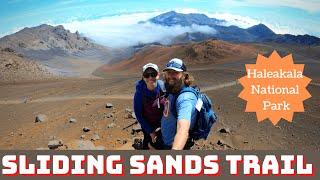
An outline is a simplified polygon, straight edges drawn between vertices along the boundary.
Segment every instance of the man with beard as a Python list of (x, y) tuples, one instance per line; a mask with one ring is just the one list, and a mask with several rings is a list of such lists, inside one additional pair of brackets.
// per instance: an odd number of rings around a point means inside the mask
[(195, 94), (191, 92), (186, 92), (180, 93), (184, 88), (188, 88), (191, 84), (193, 80), (191, 76), (187, 73), (187, 69), (185, 65), (181, 59), (175, 58), (167, 63), (164, 70), (165, 86), (167, 92), (167, 96), (164, 100), (164, 107), (163, 116), (161, 120), (161, 126), (163, 145), (163, 149), (172, 149), (177, 150), (188, 149), (194, 144), (189, 136), (189, 130), (195, 126), (196, 121), (197, 111), (195, 107), (197, 102), (197, 98)]

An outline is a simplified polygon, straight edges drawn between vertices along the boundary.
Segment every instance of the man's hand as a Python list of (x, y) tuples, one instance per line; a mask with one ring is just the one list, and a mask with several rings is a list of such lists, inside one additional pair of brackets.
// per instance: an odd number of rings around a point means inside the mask
[(156, 150), (149, 142), (148, 144), (149, 150)]
[(175, 136), (172, 148), (174, 150), (182, 150), (184, 147), (187, 141), (189, 134), (190, 122), (187, 120), (178, 120), (177, 127), (177, 132)]
[(157, 137), (155, 132), (151, 132), (153, 133), (150, 133), (150, 136), (153, 143), (157, 142), (156, 141), (156, 139)]

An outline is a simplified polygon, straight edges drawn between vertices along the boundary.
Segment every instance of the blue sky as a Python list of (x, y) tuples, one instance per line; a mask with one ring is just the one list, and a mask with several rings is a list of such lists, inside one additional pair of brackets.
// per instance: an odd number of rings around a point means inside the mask
[[(320, 0), (314, 0), (305, 1), (301, 0), (269, 0), (265, 1), (245, 0), (227, 0), (223, 1), (203, 0), (106, 0), (64, 0), (0, 0), (0, 37), (17, 31), (25, 27), (36, 26), (45, 23), (56, 25), (61, 24), (73, 31), (78, 30), (82, 33), (94, 37), (96, 32), (101, 32), (98, 28), (113, 28), (112, 25), (117, 25), (117, 23), (134, 23), (127, 20), (133, 17), (144, 20), (167, 11), (174, 10), (184, 13), (196, 12), (197, 13), (204, 13), (211, 17), (226, 19), (230, 24), (234, 24), (245, 28), (258, 23), (264, 23), (277, 33), (306, 34), (314, 35), (320, 37)], [(97, 29), (87, 31), (85, 27), (89, 28), (86, 23), (92, 24), (93, 22), (102, 24), (100, 20), (109, 21), (108, 17), (113, 18), (113, 23), (102, 23), (104, 26), (96, 26)], [(116, 20), (115, 17), (122, 17)]]

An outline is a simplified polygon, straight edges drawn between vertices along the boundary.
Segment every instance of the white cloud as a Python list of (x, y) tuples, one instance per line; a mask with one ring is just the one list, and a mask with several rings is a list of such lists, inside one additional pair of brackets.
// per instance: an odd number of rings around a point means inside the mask
[(254, 0), (240, 0), (242, 1), (236, 0), (226, 0), (221, 2), (222, 3), (229, 6), (260, 6), (264, 7), (268, 6), (275, 7), (281, 6), (285, 7), (289, 7), (304, 10), (313, 13), (320, 12), (320, 1), (318, 0), (264, 0), (260, 1)]
[(258, 24), (262, 22), (256, 19), (245, 16), (235, 15), (237, 14), (223, 13), (207, 13), (207, 16), (212, 18), (221, 19), (219, 20), (224, 20), (227, 22), (223, 24), (226, 26), (235, 25), (242, 28), (247, 28)]
[(303, 0), (276, 0), (260, 1), (248, 0), (246, 1), (263, 5), (276, 6), (283, 6), (295, 8), (305, 10), (311, 12), (319, 12), (320, 10), (320, 1), (318, 0), (307, 0), (309, 1)]
[(300, 35), (309, 34), (303, 28), (296, 26), (292, 25), (288, 25), (275, 22), (270, 23), (270, 22), (263, 23), (276, 33), (279, 34), (285, 34)]
[(205, 12), (206, 15), (211, 18), (214, 18), (227, 21), (222, 25), (227, 26), (234, 25), (243, 28), (248, 28), (261, 23), (265, 25), (271, 29), (274, 32), (278, 34), (291, 34), (295, 35), (308, 34), (308, 33), (305, 29), (305, 27), (299, 26), (292, 24), (281, 23), (277, 21), (268, 19), (269, 18), (262, 19), (252, 18), (247, 16), (243, 16), (235, 14), (225, 13), (213, 13)]
[[(215, 30), (207, 26), (200, 26), (194, 25), (190, 27), (172, 26), (174, 27), (166, 27), (150, 23), (139, 24), (140, 21), (146, 21), (149, 19), (165, 12), (157, 10), (152, 12), (138, 13), (124, 14), (112, 16), (105, 16), (97, 19), (89, 20), (77, 20), (77, 17), (70, 18), (63, 24), (65, 28), (73, 32), (78, 31), (88, 37), (91, 38), (97, 42), (110, 47), (119, 47), (135, 45), (142, 43), (160, 42), (164, 44), (169, 43), (172, 38), (180, 34), (187, 32), (215, 33)], [(301, 34), (305, 34), (320, 35), (315, 33), (316, 25), (308, 27), (304, 26), (300, 26), (293, 24), (286, 24), (279, 21), (271, 20), (268, 18), (260, 19), (228, 13), (210, 12), (202, 11), (192, 8), (178, 8), (174, 10), (177, 12), (186, 14), (191, 13), (200, 13), (205, 14), (209, 17), (224, 20), (227, 22), (222, 25), (230, 26), (228, 25), (235, 25), (243, 28), (247, 28), (260, 23), (263, 23), (276, 33), (281, 34), (292, 34), (296, 35)], [(7, 33), (0, 34), (0, 37), (16, 32), (24, 28), (22, 27), (18, 27)], [(52, 23), (52, 21), (42, 22), (53, 25), (59, 25)]]
[(160, 42), (164, 44), (168, 44), (172, 38), (178, 35), (182, 34), (186, 32), (196, 32), (211, 33), (215, 33), (214, 29), (207, 26), (203, 26), (193, 25), (190, 27), (175, 26), (169, 27), (158, 25), (151, 23), (138, 23), (141, 21), (145, 21), (164, 12), (154, 12), (150, 13), (144, 13), (126, 14), (114, 16), (103, 17), (98, 19), (92, 20), (78, 21), (74, 21), (67, 23), (61, 24), (66, 28), (73, 32), (78, 31), (88, 37), (91, 38), (97, 42), (105, 45), (111, 47), (122, 47), (136, 45), (140, 43), (145, 43)]
[[(146, 43), (159, 42), (165, 44), (170, 43), (170, 40), (176, 36), (188, 32), (192, 32), (215, 33), (215, 30), (207, 26), (202, 26), (194, 25), (190, 27), (175, 26), (169, 27), (148, 23), (139, 24), (140, 21), (145, 21), (160, 14), (165, 13), (160, 11), (154, 11), (156, 12), (141, 13), (125, 14), (113, 16), (108, 16), (93, 20), (73, 21), (63, 24), (65, 28), (70, 30), (73, 32), (78, 31), (86, 36), (91, 38), (98, 43), (111, 47), (123, 47), (135, 45), (142, 43)], [(174, 11), (185, 14), (190, 13), (200, 13), (205, 14), (209, 17), (227, 21), (223, 25), (227, 26), (234, 25), (242, 28), (246, 28), (262, 23), (269, 27), (273, 31), (278, 34), (291, 34), (295, 35), (309, 33), (302, 27), (281, 23), (274, 21), (268, 21), (265, 19), (258, 19), (240, 15), (227, 13), (212, 13), (190, 8), (180, 8)]]

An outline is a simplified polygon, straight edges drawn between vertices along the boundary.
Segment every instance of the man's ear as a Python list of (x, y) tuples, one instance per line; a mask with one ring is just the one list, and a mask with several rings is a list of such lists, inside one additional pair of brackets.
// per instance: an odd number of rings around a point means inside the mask
[(186, 79), (190, 78), (189, 77), (189, 74), (188, 73), (184, 73), (185, 80)]

